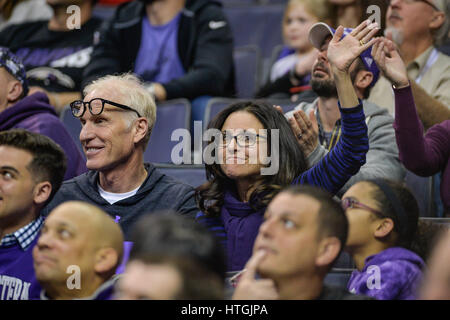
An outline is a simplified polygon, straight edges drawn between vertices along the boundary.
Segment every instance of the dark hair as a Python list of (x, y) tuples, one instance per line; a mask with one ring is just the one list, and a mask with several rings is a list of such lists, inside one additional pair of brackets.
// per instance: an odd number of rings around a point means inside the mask
[[(350, 73), (351, 80), (353, 85), (355, 82), (356, 77), (359, 71), (369, 71), (370, 73), (370, 70), (367, 70), (366, 66), (364, 64), (361, 59), (361, 57), (358, 57), (356, 60), (356, 66)], [(368, 99), (368, 98), (373, 87), (369, 85), (369, 86), (364, 89), (363, 95), (363, 99)]]
[(32, 175), (36, 183), (39, 183), (45, 181), (49, 181), (52, 186), (52, 191), (49, 198), (46, 203), (50, 202), (56, 192), (57, 192), (61, 185), (66, 171), (66, 157), (62, 148), (49, 138), (43, 135), (31, 132), (21, 129), (13, 129), (6, 131), (0, 132), (0, 145), (4, 145), (27, 151), (32, 155), (33, 159), (27, 167)]
[[(250, 204), (256, 210), (267, 206), (270, 201), (279, 191), (283, 187), (291, 184), (293, 180), (307, 169), (306, 161), (303, 153), (293, 133), (289, 124), (284, 115), (267, 102), (255, 100), (256, 101), (246, 101), (234, 103), (223, 110), (209, 123), (208, 129), (213, 128), (221, 130), (227, 118), (233, 113), (240, 111), (248, 112), (257, 118), (263, 126), (267, 130), (269, 151), (273, 155), (270, 149), (271, 141), (271, 130), (275, 129), (279, 129), (279, 171), (274, 175), (261, 175), (259, 179), (260, 183), (255, 189), (250, 196)], [(221, 169), (220, 164), (215, 163), (209, 165), (205, 164), (206, 174), (208, 182), (197, 188), (196, 197), (197, 203), (200, 209), (208, 215), (218, 215), (223, 204), (225, 191), (235, 188), (234, 181), (226, 176)]]
[(216, 238), (202, 225), (177, 214), (175, 211), (162, 211), (142, 216), (133, 226), (130, 241), (134, 242), (130, 254), (130, 260), (136, 259), (145, 262), (154, 262), (169, 261), (177, 259), (191, 260), (206, 270), (218, 276), (223, 282), (225, 278), (226, 268), (226, 261), (223, 248)]
[(418, 227), (419, 209), (417, 201), (411, 191), (401, 183), (383, 179), (363, 180), (369, 183), (376, 189), (372, 193), (373, 198), (377, 204), (380, 211), (383, 213), (384, 217), (392, 219), (394, 223), (394, 231), (397, 235), (397, 239), (394, 245), (409, 249), (414, 238)]
[(301, 185), (297, 186), (291, 186), (286, 188), (281, 191), (292, 195), (305, 195), (317, 200), (320, 204), (320, 208), (318, 214), (318, 235), (320, 239), (328, 237), (334, 237), (338, 238), (341, 244), (340, 252), (336, 257), (334, 261), (329, 265), (330, 269), (345, 247), (347, 239), (349, 225), (347, 217), (342, 207), (338, 202), (334, 200), (332, 195), (326, 191), (317, 187)]

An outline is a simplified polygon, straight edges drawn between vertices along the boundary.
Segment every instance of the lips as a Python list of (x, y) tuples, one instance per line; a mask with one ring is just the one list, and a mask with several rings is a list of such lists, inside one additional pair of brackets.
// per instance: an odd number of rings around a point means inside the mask
[(95, 156), (97, 154), (103, 149), (104, 149), (104, 147), (96, 146), (85, 146), (84, 148), (86, 156), (87, 157)]
[(45, 255), (38, 253), (34, 255), (34, 261), (37, 265), (46, 264), (55, 264), (56, 262), (56, 260)]

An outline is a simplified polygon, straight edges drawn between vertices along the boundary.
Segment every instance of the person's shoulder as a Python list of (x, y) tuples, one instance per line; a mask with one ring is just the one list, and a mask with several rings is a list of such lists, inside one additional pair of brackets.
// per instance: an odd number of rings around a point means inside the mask
[(117, 7), (113, 16), (111, 20), (113, 22), (115, 27), (119, 27), (128, 26), (141, 21), (142, 17), (145, 13), (144, 5), (142, 1), (133, 1), (129, 2), (123, 3)]
[(18, 42), (28, 39), (31, 35), (35, 34), (41, 30), (47, 28), (48, 20), (39, 20), (37, 21), (27, 22), (9, 25), (0, 32), (1, 43), (7, 44), (8, 46), (12, 46)]
[(154, 187), (158, 189), (168, 189), (172, 191), (185, 192), (189, 192), (194, 191), (194, 187), (183, 182), (173, 177), (162, 172), (152, 164), (146, 163), (147, 169), (150, 173), (149, 181), (147, 182), (150, 188), (152, 184), (156, 185)]

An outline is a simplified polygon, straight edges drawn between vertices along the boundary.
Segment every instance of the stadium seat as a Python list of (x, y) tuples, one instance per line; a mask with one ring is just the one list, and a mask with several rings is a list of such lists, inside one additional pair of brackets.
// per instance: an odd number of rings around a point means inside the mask
[(60, 116), (60, 120), (62, 121), (64, 125), (67, 130), (84, 157), (85, 157), (84, 152), (81, 145), (79, 137), (81, 129), (81, 124), (79, 119), (73, 116), (69, 105), (68, 105), (66, 106), (65, 106)]
[(412, 171), (407, 170), (405, 178), (405, 184), (412, 192), (417, 199), (420, 211), (420, 216), (425, 217), (431, 217), (435, 216), (433, 212), (432, 179), (431, 177), (422, 177), (418, 176), (411, 172)]
[(423, 217), (419, 217), (420, 221), (423, 221), (430, 222), (447, 226), (449, 229), (450, 227), (450, 218), (437, 218)]
[(226, 107), (233, 103), (235, 103), (242, 100), (239, 99), (225, 98), (213, 98), (209, 100), (205, 110), (203, 126), (205, 130), (206, 129), (210, 121), (222, 110)]
[(174, 99), (162, 103), (158, 103), (157, 110), (156, 122), (152, 132), (150, 140), (144, 154), (144, 162), (171, 163), (171, 154), (173, 147), (179, 143), (179, 141), (171, 141), (172, 133), (177, 129), (186, 129), (188, 133), (190, 129), (191, 106), (190, 103), (187, 99)]
[(249, 45), (255, 45), (261, 50), (262, 58), (269, 58), (274, 47), (282, 43), (281, 28), (284, 9), (284, 4), (272, 4), (268, 5), (253, 5), (225, 6), (224, 11), (230, 24), (233, 34), (235, 47), (239, 47)]
[(347, 288), (347, 284), (350, 278), (353, 271), (353, 269), (341, 269), (333, 268), (326, 276), (324, 280), (324, 284), (330, 286), (338, 287), (343, 288)]
[(162, 164), (154, 163), (155, 167), (161, 172), (176, 179), (189, 185), (195, 188), (201, 185), (206, 182), (206, 173), (204, 165), (182, 165), (166, 164)]
[(257, 90), (260, 79), (261, 60), (259, 48), (254, 45), (243, 46), (245, 47), (234, 48), (233, 55), (235, 67), (237, 98), (252, 98)]

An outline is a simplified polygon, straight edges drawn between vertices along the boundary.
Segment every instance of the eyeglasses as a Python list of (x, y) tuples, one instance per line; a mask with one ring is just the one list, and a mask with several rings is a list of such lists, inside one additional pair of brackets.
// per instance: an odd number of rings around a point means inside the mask
[(241, 132), (236, 135), (232, 135), (230, 132), (223, 132), (222, 135), (222, 140), (220, 143), (220, 147), (228, 146), (233, 139), (235, 139), (238, 146), (241, 147), (249, 147), (255, 145), (256, 142), (258, 138), (268, 139), (266, 138), (268, 137), (257, 134), (250, 132)]
[(113, 106), (118, 107), (125, 110), (134, 111), (140, 118), (141, 116), (138, 111), (127, 106), (101, 98), (95, 98), (88, 102), (85, 102), (81, 100), (77, 100), (70, 103), (70, 105), (73, 116), (79, 118), (83, 116), (86, 110), (86, 105), (92, 115), (98, 115), (102, 113), (104, 108), (105, 102)]
[[(437, 11), (441, 11), (438, 7), (431, 2), (430, 2), (426, 0), (401, 0), (404, 2), (408, 4), (411, 4), (417, 2), (421, 2), (425, 3), (429, 5), (435, 10)], [(386, 0), (387, 5), (389, 6), (391, 4), (392, 0)]]
[(359, 208), (367, 210), (381, 217), (384, 217), (385, 215), (379, 211), (361, 203), (355, 199), (353, 198), (348, 197), (341, 200), (341, 205), (344, 210), (346, 210), (349, 208)]

